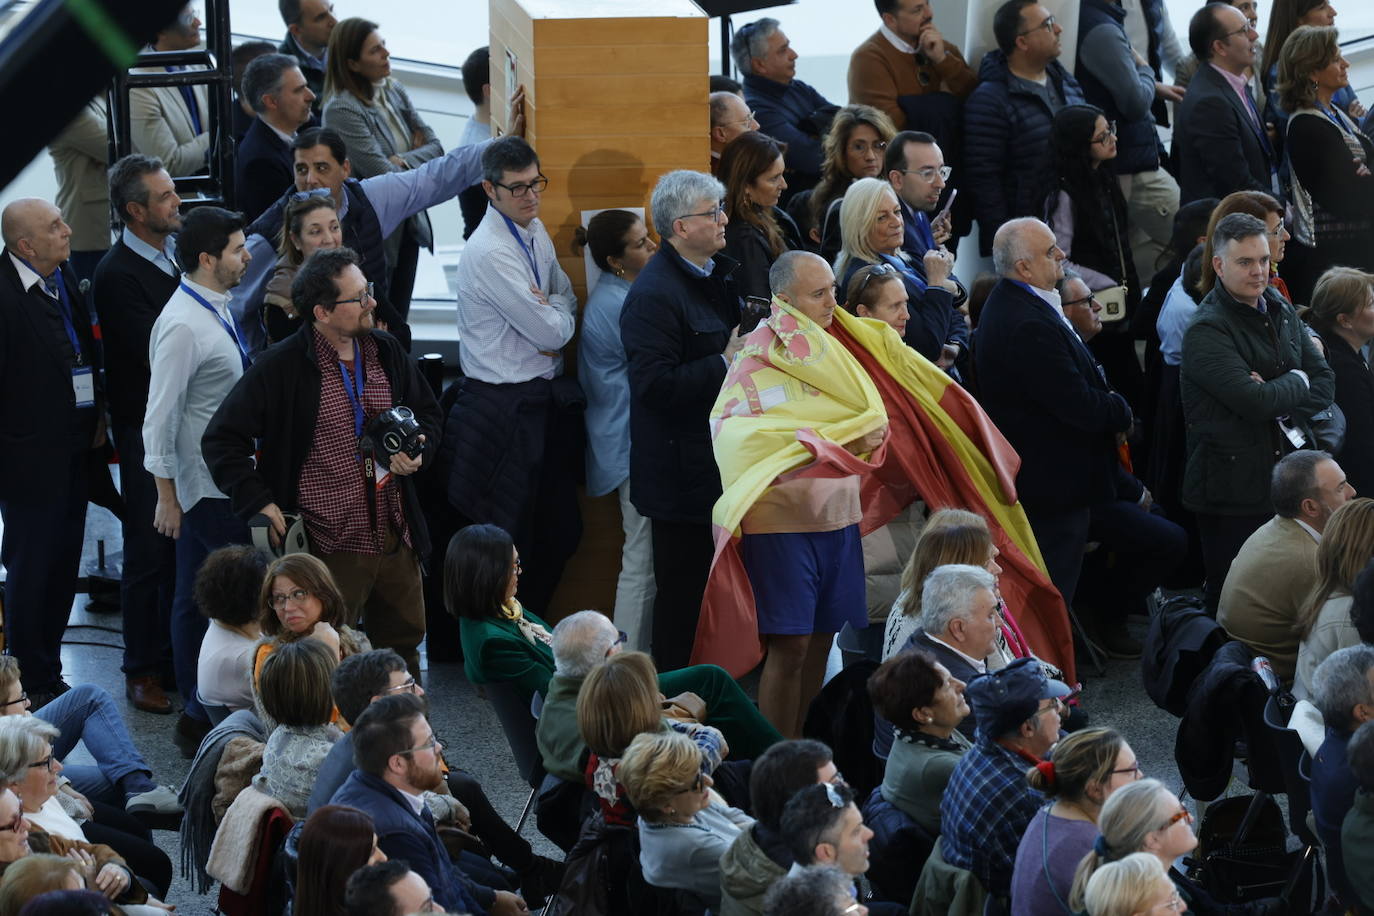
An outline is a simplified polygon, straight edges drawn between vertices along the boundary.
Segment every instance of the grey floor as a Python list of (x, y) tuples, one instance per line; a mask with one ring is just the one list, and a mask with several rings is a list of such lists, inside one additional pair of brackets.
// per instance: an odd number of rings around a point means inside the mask
[[(460, 664), (429, 665), (425, 678), (433, 727), (446, 747), (447, 758), (480, 779), (497, 809), (514, 825), (528, 792), (517, 775), (494, 713), (466, 680)], [(178, 787), (188, 768), (169, 738), (176, 716), (160, 716), (136, 711), (124, 702), (118, 614), (92, 614), (85, 609), (86, 597), (82, 594), (77, 600), (62, 654), (66, 679), (73, 684), (91, 682), (107, 688), (124, 707), (133, 737), (153, 768), (157, 780)], [(1180, 786), (1172, 754), (1177, 720), (1152, 705), (1140, 684), (1139, 662), (1110, 662), (1104, 678), (1086, 677), (1082, 701), (1094, 724), (1111, 725), (1125, 733), (1146, 774), (1161, 779), (1176, 790)], [(87, 551), (84, 568), (94, 567), (102, 539), (108, 560), (118, 562), (119, 525), (107, 511), (92, 507), (87, 523)], [(213, 913), (217, 887), (208, 897), (195, 894), (188, 883), (178, 877), (168, 898), (187, 916)], [(176, 864), (178, 860), (177, 836), (172, 832), (157, 832), (154, 837)], [(540, 853), (557, 856), (557, 849), (536, 833), (531, 820), (524, 832)], [(106, 646), (72, 645), (73, 641), (99, 641)], [(112, 628), (114, 632), (86, 629), (79, 625)], [(71, 759), (80, 761), (85, 751), (79, 747)], [(756, 676), (745, 679), (746, 687), (756, 687)], [(838, 667), (839, 652), (832, 654), (832, 670)], [(1143, 631), (1143, 620), (1132, 625)]]

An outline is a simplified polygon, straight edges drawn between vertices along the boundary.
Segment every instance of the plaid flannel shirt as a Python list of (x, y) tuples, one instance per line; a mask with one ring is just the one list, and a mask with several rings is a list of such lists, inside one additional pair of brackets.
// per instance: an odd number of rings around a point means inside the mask
[(1016, 851), (1027, 826), (1044, 802), (1042, 794), (1030, 788), (1026, 779), (1027, 761), (1004, 747), (988, 740), (980, 734), (977, 742), (958, 762), (945, 789), (941, 804), (941, 847), (943, 856), (949, 864), (973, 872), (990, 894), (1003, 898), (1009, 898)]

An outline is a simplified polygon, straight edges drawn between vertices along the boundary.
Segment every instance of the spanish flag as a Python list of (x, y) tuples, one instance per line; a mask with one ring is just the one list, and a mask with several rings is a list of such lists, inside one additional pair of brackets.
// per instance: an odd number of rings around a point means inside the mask
[[(1001, 556), (1001, 590), (1035, 654), (1063, 670), (1070, 684), (1076, 680), (1070, 626), (1062, 599), (1052, 584), (1014, 486), (1020, 458), (968, 392), (912, 349), (886, 323), (837, 310), (827, 330), (776, 297), (769, 318), (750, 335), (727, 375), (711, 414), (713, 446), (724, 490), (713, 511), (715, 551), (694, 644), (693, 662), (718, 664), (739, 678), (763, 659), (751, 586), (738, 551), (741, 521), (758, 498), (780, 478), (861, 476), (862, 534), (882, 527), (919, 496), (931, 510), (962, 507), (985, 516)], [(887, 424), (888, 438), (870, 456), (853, 456), (841, 446)]]

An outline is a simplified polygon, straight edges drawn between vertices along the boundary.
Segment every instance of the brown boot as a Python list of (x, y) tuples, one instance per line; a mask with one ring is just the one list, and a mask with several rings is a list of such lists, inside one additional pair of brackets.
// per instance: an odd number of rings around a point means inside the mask
[(158, 678), (152, 675), (126, 678), (126, 696), (136, 709), (157, 714), (168, 714), (172, 712), (172, 703), (165, 693)]

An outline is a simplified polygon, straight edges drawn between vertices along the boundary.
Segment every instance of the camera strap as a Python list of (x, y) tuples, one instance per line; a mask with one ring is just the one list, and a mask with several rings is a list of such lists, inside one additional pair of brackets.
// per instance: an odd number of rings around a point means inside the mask
[(352, 407), (355, 431), (362, 463), (365, 489), (365, 498), (371, 531), (377, 530), (376, 505), (377, 477), (375, 445), (370, 439), (363, 436), (366, 417), (362, 401), (365, 389), (365, 371), (364, 359), (358, 342), (355, 338), (353, 368), (351, 374), (344, 360), (338, 360), (344, 392)]

